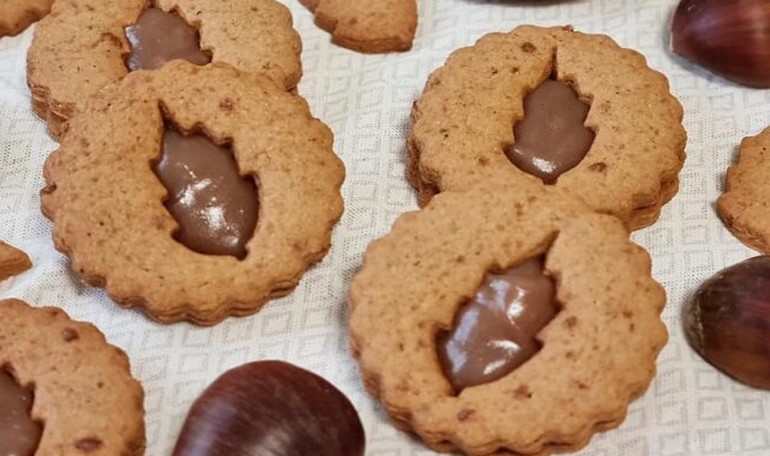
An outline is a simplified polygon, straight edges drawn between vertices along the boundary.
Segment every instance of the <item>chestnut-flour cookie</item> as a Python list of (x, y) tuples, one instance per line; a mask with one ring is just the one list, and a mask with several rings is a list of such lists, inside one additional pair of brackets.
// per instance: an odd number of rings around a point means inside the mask
[(131, 375), (128, 358), (123, 351), (109, 344), (102, 333), (91, 324), (71, 320), (63, 310), (51, 307), (34, 308), (19, 300), (0, 300), (0, 383), (0, 448), (16, 456), (50, 455), (85, 456), (138, 456), (144, 454), (145, 442), (143, 395), (142, 387)]
[(16, 35), (25, 29), (31, 24), (49, 13), (53, 0), (0, 0), (0, 37)]
[(651, 224), (658, 218), (661, 206), (674, 196), (678, 187), (678, 174), (683, 164), (686, 135), (682, 125), (682, 107), (670, 93), (666, 77), (648, 67), (643, 56), (634, 51), (621, 48), (607, 36), (582, 34), (567, 28), (548, 28), (521, 26), (509, 33), (492, 33), (480, 39), (474, 46), (455, 51), (443, 66), (430, 76), (422, 96), (414, 105), (412, 112), (412, 130), (408, 142), (410, 182), (419, 190), (421, 203), (425, 204), (435, 193), (447, 190), (464, 190), (482, 181), (496, 180), (502, 183), (518, 180), (528, 180), (556, 186), (579, 197), (597, 211), (616, 215), (630, 228), (635, 229)]
[(397, 51), (406, 51), (411, 49), (418, 21), (416, 0), (299, 0), (315, 13), (315, 20), (318, 26), (331, 33), (333, 42), (341, 46), (365, 53), (383, 53)]
[(158, 321), (171, 322), (188, 319), (200, 324), (213, 324), (228, 316), (255, 313), (269, 298), (288, 294), (308, 267), (323, 258), (331, 243), (331, 231), (343, 211), (340, 189), (345, 174), (342, 163), (332, 151), (332, 131), (311, 115), (307, 104), (300, 96), (284, 91), (264, 76), (241, 72), (224, 63), (199, 66), (179, 60), (153, 71), (137, 71), (94, 97), (81, 114), (70, 120), (59, 149), (46, 160), (44, 174), (47, 184), (41, 196), (43, 212), (52, 220), (55, 246), (70, 257), (72, 267), (88, 284), (105, 287), (109, 295), (122, 306), (141, 308)]
[(449, 191), (436, 196), (422, 211), (401, 215), (388, 235), (370, 245), (350, 289), (350, 328), (352, 351), (359, 361), (366, 389), (383, 403), (395, 425), (414, 432), (437, 451), (461, 451), (469, 455), (545, 455), (584, 447), (595, 432), (615, 427), (623, 421), (629, 402), (644, 393), (655, 373), (655, 359), (668, 338), (660, 314), (665, 302), (665, 290), (650, 277), (650, 255), (629, 240), (623, 223), (611, 216), (597, 213), (556, 187), (544, 187), (526, 179), (503, 185), (485, 183), (462, 192)]
[(107, 2), (99, 0), (58, 0), (53, 8), (53, 13), (38, 24), (28, 56), (27, 80), (31, 90), (34, 111), (42, 118), (47, 120), (52, 134), (59, 136), (62, 124), (82, 108), (87, 99), (108, 83), (119, 81), (131, 70), (156, 68), (167, 61), (179, 58), (201, 65), (209, 61), (228, 63), (242, 70), (263, 74), (286, 90), (294, 89), (301, 76), (301, 40), (292, 25), (292, 16), (285, 6), (274, 0), (237, 0), (224, 3), (218, 0), (126, 0), (118, 2)]
[(18, 275), (32, 267), (31, 261), (26, 253), (0, 240), (0, 282), (14, 276)]
[(726, 177), (726, 190), (718, 199), (717, 209), (727, 228), (746, 246), (766, 254), (770, 254), (770, 212), (768, 204), (770, 204), (770, 127), (756, 136), (744, 138), (741, 144), (737, 162), (728, 169)]

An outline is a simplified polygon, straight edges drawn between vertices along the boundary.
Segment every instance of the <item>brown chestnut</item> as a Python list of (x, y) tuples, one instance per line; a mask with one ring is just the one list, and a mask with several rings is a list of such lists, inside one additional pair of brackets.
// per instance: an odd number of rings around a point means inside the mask
[(363, 456), (365, 447), (364, 431), (357, 412), (347, 398), (329, 382), (310, 372), (282, 361), (260, 361), (246, 364), (226, 372), (207, 388), (192, 406), (173, 452), (175, 456)]
[(767, 40), (770, 35), (770, 3), (766, 0), (681, 0), (674, 14), (671, 32), (671, 47), (675, 53), (725, 78), (744, 85), (761, 88), (770, 87), (770, 47)]
[(685, 333), (690, 344), (705, 360), (742, 383), (758, 388), (770, 390), (770, 256), (758, 256), (736, 264), (721, 271), (703, 283), (685, 309), (683, 317)]

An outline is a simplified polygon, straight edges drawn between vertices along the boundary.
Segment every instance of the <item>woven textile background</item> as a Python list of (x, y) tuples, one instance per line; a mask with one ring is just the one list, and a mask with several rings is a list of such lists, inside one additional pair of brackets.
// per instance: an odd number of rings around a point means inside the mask
[(405, 141), (409, 111), (430, 72), (442, 64), (452, 50), (469, 45), (487, 32), (509, 30), (520, 24), (556, 25), (571, 24), (581, 31), (603, 33), (647, 56), (651, 66), (665, 73), (686, 110), (685, 123), (689, 135), (688, 156), (677, 197), (666, 206), (658, 223), (633, 235), (652, 254), (655, 278), (664, 284), (670, 299), (663, 316), (670, 332), (670, 341), (658, 359), (659, 372), (647, 394), (631, 405), (628, 416), (621, 428), (595, 437), (581, 456), (770, 455), (770, 395), (741, 386), (720, 374), (693, 353), (683, 338), (679, 315), (683, 305), (701, 282), (721, 268), (753, 255), (728, 233), (715, 214), (714, 203), (722, 187), (723, 176), (741, 138), (770, 126), (770, 92), (737, 87), (685, 63), (668, 52), (668, 25), (676, 0), (611, 0), (539, 1), (420, 0), (420, 27), (411, 53), (365, 56), (330, 44), (329, 35), (313, 26), (312, 15), (295, 0), (285, 0), (294, 14), (295, 23), (302, 36), (304, 76), (299, 88), (314, 113), (335, 132), (335, 149), (345, 162), (348, 176), (343, 189), (347, 209), (334, 233), (332, 249), (323, 262), (310, 270), (292, 294), (268, 304), (258, 315), (231, 319), (208, 329), (185, 324), (162, 326), (135, 312), (116, 307), (102, 291), (81, 285), (68, 269), (66, 260), (52, 248), (50, 224), (39, 212), (42, 162), (56, 144), (47, 136), (44, 124), (32, 114), (25, 79), (25, 55), (34, 31), (0, 41), (0, 238), (26, 250), (35, 262), (34, 269), (2, 285), (0, 297), (19, 297), (34, 305), (59, 305), (75, 318), (92, 322), (130, 355), (133, 372), (144, 386), (149, 456), (169, 454), (190, 404), (205, 387), (226, 369), (253, 360), (275, 358), (294, 362), (327, 378), (347, 394), (358, 409), (367, 433), (368, 455), (433, 455), (420, 443), (390, 426), (381, 407), (365, 394), (347, 346), (346, 297), (348, 283), (359, 266), (366, 244), (387, 232), (395, 216), (417, 207), (415, 193), (404, 180)]

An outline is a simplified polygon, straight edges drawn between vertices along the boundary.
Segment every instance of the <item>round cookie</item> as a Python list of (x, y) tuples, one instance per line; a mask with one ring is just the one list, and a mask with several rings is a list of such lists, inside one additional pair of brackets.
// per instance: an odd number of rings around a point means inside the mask
[(299, 0), (315, 14), (315, 20), (319, 27), (331, 33), (333, 42), (347, 48), (366, 53), (383, 53), (397, 51), (406, 51), (411, 49), (418, 21), (416, 0)]
[(145, 442), (143, 392), (139, 383), (131, 376), (128, 358), (124, 352), (108, 343), (101, 332), (91, 324), (73, 321), (62, 310), (55, 308), (34, 308), (19, 300), (0, 300), (0, 376), (8, 369), (21, 387), (34, 387), (34, 399), (31, 410), (31, 418), (44, 426), (35, 455), (119, 455), (136, 456), (144, 454)]
[(12, 36), (21, 32), (31, 24), (48, 14), (50, 10), (53, 0), (0, 0), (0, 38), (7, 36)]
[[(42, 118), (47, 120), (52, 135), (60, 136), (62, 124), (82, 108), (86, 100), (107, 84), (118, 81), (128, 73), (125, 60), (131, 49), (124, 29), (135, 23), (150, 3), (145, 0), (129, 0), (117, 2), (107, 2), (99, 0), (60, 0), (54, 5), (52, 14), (38, 24), (28, 55), (27, 81), (31, 91), (34, 111)], [(286, 90), (293, 90), (301, 77), (301, 40), (292, 25), (292, 17), (288, 8), (274, 0), (237, 0), (228, 2), (225, 8), (220, 0), (156, 0), (150, 5), (167, 12), (175, 12), (200, 32), (200, 48), (209, 54), (214, 62), (226, 62), (242, 70), (264, 74)]]
[[(91, 285), (105, 287), (109, 295), (122, 306), (141, 308), (160, 322), (174, 322), (186, 319), (202, 324), (214, 324), (229, 315), (246, 315), (256, 312), (268, 299), (290, 293), (307, 267), (321, 259), (329, 248), (332, 228), (342, 214), (343, 204), (340, 191), (345, 168), (332, 150), (332, 132), (312, 116), (305, 100), (283, 90), (261, 75), (240, 72), (222, 63), (199, 67), (184, 61), (174, 61), (159, 70), (135, 72), (93, 98), (84, 111), (70, 122), (59, 149), (48, 158), (43, 171), (48, 184), (41, 196), (43, 213), (52, 220), (55, 246), (70, 257), (72, 267)], [(240, 176), (258, 184), (258, 220), (245, 247), (245, 258), (197, 253), (173, 238), (180, 225), (164, 206), (164, 200), (172, 197), (153, 172), (152, 163), (159, 162), (164, 144), (164, 123), (173, 125), (184, 134), (201, 132), (219, 144), (230, 143)]]
[[(352, 351), (359, 361), (366, 389), (382, 402), (396, 425), (414, 432), (436, 451), (461, 451), (469, 455), (513, 454), (542, 455), (577, 449), (587, 444), (592, 434), (621, 424), (630, 401), (644, 393), (655, 373), (655, 360), (668, 337), (659, 315), (665, 303), (665, 290), (650, 277), (650, 258), (644, 250), (630, 241), (622, 222), (608, 215), (598, 214), (560, 190), (520, 180), (503, 187), (486, 183), (461, 192), (447, 192), (436, 196), (422, 211), (401, 215), (388, 235), (370, 244), (362, 267), (350, 287), (350, 330)], [(452, 328), (462, 306), (476, 294), (484, 275), (509, 268), (537, 255), (545, 255), (545, 272), (554, 280), (559, 313), (535, 336), (543, 345), (528, 361), (496, 380), (467, 387), (456, 394), (437, 354), (440, 335)]]
[(717, 211), (728, 229), (746, 246), (766, 254), (770, 254), (770, 212), (768, 206), (770, 199), (770, 134), (769, 127), (756, 136), (744, 138), (741, 144), (737, 162), (728, 168), (726, 176), (726, 189), (717, 201)]
[(440, 191), (466, 189), (481, 181), (496, 180), (502, 183), (522, 179), (540, 182), (539, 178), (520, 170), (506, 157), (507, 151), (516, 146), (513, 126), (525, 117), (524, 98), (550, 77), (573, 87), (581, 99), (592, 104), (584, 125), (596, 134), (590, 148), (576, 166), (560, 175), (554, 185), (578, 196), (597, 211), (616, 215), (632, 230), (651, 224), (658, 218), (661, 206), (673, 197), (678, 187), (678, 173), (684, 163), (686, 135), (681, 123), (683, 114), (681, 104), (670, 94), (666, 77), (648, 67), (643, 56), (635, 51), (621, 48), (607, 36), (582, 34), (567, 28), (548, 28), (521, 26), (509, 33), (493, 33), (481, 38), (474, 46), (453, 52), (443, 67), (431, 74), (422, 96), (412, 109), (412, 128), (407, 147), (410, 161), (407, 178), (419, 191), (422, 205)]

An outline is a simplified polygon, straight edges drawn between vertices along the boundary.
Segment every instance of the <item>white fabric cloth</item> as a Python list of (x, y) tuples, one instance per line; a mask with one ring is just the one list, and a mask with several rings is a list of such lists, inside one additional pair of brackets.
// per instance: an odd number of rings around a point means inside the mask
[(589, 0), (565, 2), (524, 2), (452, 0), (420, 0), (420, 24), (412, 52), (386, 55), (362, 55), (330, 44), (330, 36), (313, 25), (312, 15), (295, 0), (287, 0), (304, 42), (302, 92), (315, 114), (335, 131), (335, 149), (347, 166), (347, 179), (343, 188), (347, 209), (334, 233), (332, 249), (322, 263), (308, 271), (293, 294), (270, 303), (256, 316), (230, 319), (209, 329), (186, 324), (158, 325), (137, 312), (116, 307), (101, 290), (81, 285), (68, 269), (66, 259), (52, 248), (50, 223), (40, 214), (38, 193), (43, 185), (41, 170), (44, 159), (57, 145), (47, 136), (44, 124), (32, 114), (25, 79), (25, 54), (32, 37), (32, 29), (18, 37), (0, 39), (0, 238), (26, 250), (34, 260), (34, 269), (0, 286), (0, 297), (18, 297), (36, 305), (62, 306), (74, 318), (92, 322), (130, 355), (133, 372), (144, 384), (148, 455), (169, 454), (191, 403), (210, 382), (226, 369), (256, 359), (283, 359), (315, 371), (342, 389), (358, 408), (367, 433), (368, 455), (385, 456), (434, 454), (415, 440), (391, 427), (382, 408), (365, 393), (347, 346), (347, 284), (359, 266), (367, 243), (387, 232), (396, 215), (416, 208), (415, 193), (404, 179), (406, 126), (412, 101), (418, 97), (429, 73), (441, 65), (452, 50), (469, 45), (486, 32), (510, 30), (520, 24), (556, 25), (571, 24), (578, 30), (608, 34), (621, 44), (644, 53), (652, 66), (668, 75), (673, 90), (686, 108), (685, 124), (689, 134), (688, 155), (678, 196), (665, 207), (659, 223), (633, 235), (652, 254), (655, 277), (664, 284), (670, 298), (663, 316), (670, 332), (670, 341), (659, 357), (657, 376), (647, 394), (633, 404), (621, 428), (595, 437), (581, 456), (770, 455), (770, 395), (734, 383), (695, 355), (683, 338), (679, 311), (700, 283), (721, 268), (753, 255), (726, 231), (712, 207), (723, 185), (723, 175), (742, 136), (758, 133), (770, 123), (770, 92), (738, 87), (683, 62), (668, 51), (668, 24), (677, 0)]

